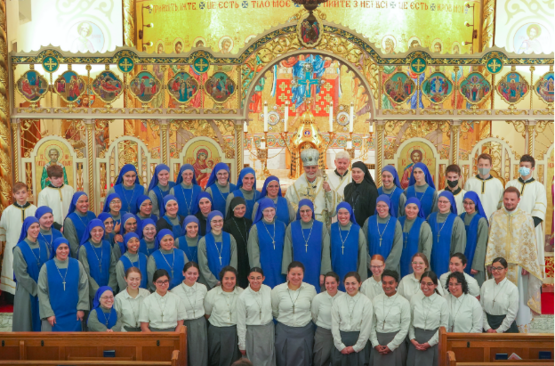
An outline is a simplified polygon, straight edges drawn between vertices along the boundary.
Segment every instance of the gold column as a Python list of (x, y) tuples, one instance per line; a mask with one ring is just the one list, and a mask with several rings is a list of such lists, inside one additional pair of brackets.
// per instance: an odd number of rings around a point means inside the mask
[(534, 156), (535, 140), (535, 135), (536, 121), (528, 121), (527, 132), (527, 154)]
[(458, 164), (459, 160), (459, 146), (460, 130), (460, 126), (461, 122), (459, 121), (452, 121), (451, 124), (451, 134), (450, 138), (451, 142), (451, 164)]
[(237, 121), (235, 125), (235, 142), (236, 140), (235, 149), (235, 156), (237, 165), (236, 169), (237, 179), (240, 172), (243, 167), (244, 154), (243, 147), (244, 142), (243, 135), (243, 121)]
[(13, 143), (13, 152), (14, 170), (13, 174), (14, 180), (14, 182), (18, 182), (20, 179), (19, 164), (20, 144), (19, 127), (19, 123), (12, 123), (11, 125), (12, 129)]
[(123, 45), (131, 47), (136, 47), (135, 40), (135, 25), (134, 21), (135, 17), (135, 0), (123, 0), (122, 8), (123, 20)]
[(495, 22), (496, 0), (484, 0), (482, 8), (482, 22), (481, 47), (480, 51), (493, 46), (494, 42), (495, 34)]
[(382, 184), (381, 179), (381, 172), (383, 168), (384, 148), (383, 150), (384, 144), (384, 139), (385, 121), (378, 121), (376, 128), (376, 138), (377, 136), (376, 143), (376, 183), (379, 188)]
[(95, 189), (94, 172), (94, 134), (95, 120), (90, 120), (85, 120), (86, 127), (87, 141), (87, 159), (88, 181), (88, 192), (89, 202), (91, 202), (92, 211), (96, 212), (97, 206), (96, 208), (95, 194), (94, 187)]
[(161, 120), (159, 121), (160, 125), (161, 147), (162, 159), (162, 163), (168, 165), (168, 153), (169, 149), (168, 142), (168, 124), (167, 120)]
[(0, 214), (4, 208), (10, 205), (11, 196), (12, 176), (13, 150), (9, 147), (13, 146), (12, 139), (10, 132), (10, 106), (8, 58), (7, 35), (6, 0), (0, 0), (0, 191)]

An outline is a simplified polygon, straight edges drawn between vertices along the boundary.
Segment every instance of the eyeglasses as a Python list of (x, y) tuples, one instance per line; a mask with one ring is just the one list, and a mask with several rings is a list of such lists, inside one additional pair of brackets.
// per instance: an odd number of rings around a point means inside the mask
[(114, 296), (104, 296), (100, 297), (100, 299), (105, 300), (114, 300)]
[(502, 267), (492, 267), (492, 271), (496, 271), (499, 272), (504, 270), (506, 268)]
[(169, 280), (164, 280), (166, 281), (156, 281), (155, 283), (159, 285), (167, 285), (169, 284)]

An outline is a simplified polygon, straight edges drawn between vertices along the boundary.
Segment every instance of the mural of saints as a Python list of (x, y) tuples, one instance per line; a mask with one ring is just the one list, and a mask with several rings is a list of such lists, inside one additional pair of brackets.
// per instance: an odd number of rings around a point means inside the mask
[(404, 189), (408, 188), (410, 178), (414, 164), (415, 164), (422, 161), (423, 159), (423, 155), (422, 151), (416, 149), (411, 152), (410, 157), (411, 163), (404, 168), (403, 173), (401, 180), (401, 187)]
[(57, 165), (61, 166), (63, 170), (64, 184), (68, 184), (68, 180), (66, 170), (64, 166), (58, 161), (60, 156), (60, 152), (57, 147), (52, 147), (47, 149), (48, 153), (48, 157), (49, 161), (44, 165), (41, 177), (41, 189), (44, 189), (49, 183), (49, 179), (47, 173), (47, 168), (53, 165)]

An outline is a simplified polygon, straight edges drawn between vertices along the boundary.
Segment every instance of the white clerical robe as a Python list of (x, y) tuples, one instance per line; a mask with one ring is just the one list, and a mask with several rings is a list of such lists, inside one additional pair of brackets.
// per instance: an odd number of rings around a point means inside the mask
[(516, 187), (521, 193), (520, 201), (518, 207), (519, 208), (529, 213), (533, 217), (538, 217), (543, 222), (535, 227), (536, 238), (536, 242), (538, 250), (538, 257), (542, 270), (542, 275), (545, 275), (545, 264), (544, 249), (545, 245), (544, 226), (546, 216), (547, 200), (545, 186), (533, 178), (532, 178), (525, 182), (520, 179), (511, 180), (511, 181), (507, 183), (507, 187)]
[(31, 204), (24, 208), (13, 205), (8, 206), (2, 213), (0, 220), (0, 241), (6, 242), (3, 255), (0, 285), (0, 291), (5, 291), (14, 295), (15, 293), (16, 284), (13, 280), (14, 275), (13, 266), (13, 249), (18, 243), (24, 219), (30, 216), (34, 216), (37, 207)]
[(38, 207), (47, 206), (52, 209), (55, 222), (63, 226), (64, 221), (67, 215), (73, 197), (74, 191), (73, 187), (68, 185), (64, 185), (59, 188), (47, 187), (40, 192), (38, 198)]
[(313, 202), (316, 219), (327, 224), (327, 218), (334, 216), (335, 206), (335, 191), (326, 192), (323, 187), (323, 177), (317, 177), (315, 181), (311, 183), (308, 182), (305, 172), (288, 188), (285, 196), (297, 212), (299, 201), (306, 198)]
[[(457, 214), (460, 215), (465, 212), (464, 207), (464, 202), (463, 204), (464, 199), (464, 195), (465, 195), (467, 191), (463, 189), (462, 189), (456, 194), (454, 194), (455, 201), (457, 209)], [(445, 190), (440, 190), (438, 193), (438, 197), (443, 191)], [(436, 203), (436, 209), (433, 211), (439, 211), (437, 208), (437, 201)], [(454, 192), (450, 191), (448, 191), (452, 193)]]
[[(498, 179), (490, 175), (490, 177), (484, 180), (478, 176), (469, 178), (464, 187), (464, 191), (473, 191), (478, 194), (479, 197), (487, 217), (489, 219), (494, 212), (501, 206), (504, 189), (502, 182)], [(459, 212), (460, 215), (463, 212)]]
[(347, 185), (352, 182), (351, 171), (347, 171), (343, 177), (341, 177), (334, 171), (328, 171), (327, 176), (327, 181), (335, 195), (334, 209), (340, 202), (344, 201), (344, 190)]

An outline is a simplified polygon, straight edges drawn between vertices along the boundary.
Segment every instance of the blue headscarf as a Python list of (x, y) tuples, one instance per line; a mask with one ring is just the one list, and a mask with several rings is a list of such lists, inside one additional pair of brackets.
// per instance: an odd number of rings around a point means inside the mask
[(111, 291), (113, 295), (113, 289), (109, 286), (101, 286), (103, 287), (99, 287), (95, 294), (93, 301), (93, 309), (100, 307), (100, 298), (104, 292), (109, 291)]
[[(274, 181), (278, 182), (278, 185), (280, 185), (280, 183), (279, 179), (275, 176), (270, 176), (265, 180), (261, 193), (260, 198), (263, 198), (267, 196), (267, 187), (270, 182)], [(279, 186), (278, 198), (282, 196), (281, 186)]]
[(211, 231), (211, 220), (215, 217), (219, 216), (222, 217), (223, 220), (224, 216), (220, 211), (215, 210), (211, 212), (210, 212), (207, 218), (206, 229), (206, 233), (207, 233)]
[(450, 211), (456, 215), (457, 215), (457, 208), (454, 196), (453, 195), (450, 191), (444, 190), (438, 196), (438, 201), (440, 197), (444, 197), (448, 199), (450, 201), (451, 207)]
[[(125, 164), (122, 168), (114, 185), (123, 184), (123, 174), (124, 176), (127, 172), (131, 172), (132, 171), (136, 173), (138, 178), (138, 174), (136, 168), (133, 164)], [(137, 183), (137, 179), (136, 177), (135, 184)]]
[(42, 206), (38, 208), (37, 209), (35, 212), (35, 216), (38, 220), (39, 219), (43, 216), (48, 213), (50, 213), (52, 214), (53, 212), (51, 208), (47, 206)]
[(424, 213), (421, 206), (421, 202), (418, 198), (414, 197), (409, 197), (411, 198), (408, 198), (405, 204), (405, 208), (410, 204), (415, 204), (418, 208), (419, 209), (418, 216), (419, 217), (423, 219), (425, 219)]
[(178, 203), (177, 198), (173, 195), (168, 194), (168, 195), (165, 196), (163, 201), (164, 207), (164, 209), (167, 204), (167, 203), (171, 201), (176, 201), (174, 202)]
[(300, 214), (300, 210), (302, 206), (308, 206), (312, 211), (312, 219), (315, 219), (314, 206), (312, 202), (308, 199), (303, 199), (299, 201), (296, 219), (296, 220), (300, 220), (301, 218)]
[(57, 237), (53, 242), (52, 248), (52, 252), (50, 254), (50, 259), (54, 258), (56, 254), (57, 249), (61, 244), (65, 244), (68, 246), (68, 250), (70, 246), (69, 243), (69, 242), (66, 238), (62, 237)]
[(167, 229), (162, 229), (161, 231), (157, 233), (156, 238), (155, 244), (155, 248), (160, 248), (160, 243), (163, 238), (168, 235), (175, 239), (175, 238), (171, 230)]
[(256, 190), (256, 174), (254, 169), (250, 167), (247, 167), (242, 169), (239, 175), (237, 183), (237, 189), (241, 188), (243, 185), (243, 178), (248, 174), (252, 174), (254, 177), (254, 181), (253, 190)]
[(420, 162), (419, 162), (415, 164), (414, 163), (409, 182), (409, 186), (415, 185), (416, 181), (414, 177), (414, 170), (417, 168), (421, 169), (424, 173), (425, 175), (425, 179), (427, 184), (434, 189), (436, 189), (433, 179), (430, 173), (428, 168), (424, 163)]
[[(391, 203), (391, 201), (388, 195), (383, 194), (379, 196), (378, 197), (376, 200), (376, 206), (378, 202), (382, 202), (386, 203), (389, 209), (389, 211), (388, 209), (390, 215), (393, 216), (394, 213), (393, 210)], [(378, 214), (376, 210), (376, 215)]]
[(147, 219), (141, 220), (141, 234), (146, 227), (146, 226), (151, 225), (155, 226), (156, 227), (155, 221), (149, 218)]
[(30, 216), (26, 218), (25, 219), (22, 226), (21, 233), (19, 238), (18, 243), (24, 240), (27, 236), (27, 232), (32, 224), (37, 223), (38, 225), (39, 221), (35, 216)]
[(97, 227), (101, 227), (105, 231), (105, 227), (102, 221), (97, 218), (90, 221), (87, 226), (86, 230), (83, 235), (81, 239), (80, 244), (81, 245), (85, 244), (90, 238), (90, 232), (93, 228)]
[(121, 198), (118, 193), (116, 193), (109, 194), (104, 203), (103, 210), (101, 211), (110, 213), (110, 208), (109, 206), (112, 200), (116, 198), (120, 200), (121, 202)]
[(125, 234), (124, 239), (124, 247), (126, 248), (126, 252), (128, 250), (127, 245), (128, 241), (132, 238), (137, 238), (135, 239), (140, 240), (139, 236), (135, 233), (134, 232), (130, 232), (130, 233)]
[[(261, 220), (262, 220), (263, 216), (263, 210), (267, 208), (274, 208), (274, 210), (276, 210), (276, 206), (272, 199), (271, 199), (267, 197), (260, 199), (258, 202), (258, 206), (257, 210), (253, 224), (255, 224)], [(266, 185), (267, 180), (264, 184)], [(274, 219), (275, 221), (275, 216)]]
[(99, 214), (97, 218), (103, 222), (104, 223), (108, 218), (112, 219), (112, 217), (110, 213), (106, 212), (103, 212)]
[(73, 194), (72, 200), (68, 211), (68, 215), (74, 212), (76, 208), (76, 204), (80, 197), (84, 195), (87, 196), (85, 192), (79, 191)]
[(127, 213), (123, 215), (121, 221), (121, 226), (123, 230), (122, 231), (126, 230), (124, 228), (126, 221), (128, 221), (130, 219), (135, 219), (137, 223), (138, 222), (137, 218), (134, 214), (130, 213)]
[(470, 191), (466, 192), (463, 198), (463, 200), (468, 198), (468, 199), (472, 200), (475, 204), (475, 211), (480, 215), (486, 219), (486, 222), (490, 223), (489, 222), (486, 214), (481, 203), (481, 201), (477, 193), (473, 191)]
[(349, 212), (350, 216), (350, 220), (353, 224), (357, 224), (358, 225), (355, 219), (355, 217), (351, 206), (349, 203), (342, 201), (344, 202), (339, 203), (336, 208), (336, 214), (338, 213), (340, 209), (345, 209)]
[(199, 204), (201, 199), (203, 198), (207, 198), (212, 204), (213, 206), (213, 200), (211, 195), (207, 192), (202, 192), (197, 195), (196, 204), (196, 208), (197, 206), (200, 213), (200, 209)]
[(227, 164), (223, 162), (221, 162), (216, 164), (211, 173), (208, 180), (206, 187), (210, 187), (212, 185), (217, 181), (217, 177), (216, 176), (219, 171), (224, 170), (229, 173), (228, 174), (228, 183), (230, 180), (230, 172), (229, 168)]
[(178, 176), (175, 183), (178, 185), (182, 183), (183, 182), (183, 178), (182, 175), (184, 171), (189, 170), (193, 172), (193, 175), (192, 184), (197, 185), (198, 185), (196, 178), (195, 173), (194, 167), (190, 164), (185, 164), (181, 166)]
[(159, 182), (158, 178), (158, 174), (162, 171), (166, 170), (169, 174), (170, 173), (170, 169), (167, 165), (163, 164), (158, 164), (155, 169), (154, 173), (149, 185), (148, 190), (149, 191), (156, 187)]
[(193, 215), (188, 215), (184, 220), (182, 225), (183, 229), (183, 231), (185, 234), (186, 237), (186, 226), (190, 223), (195, 223), (198, 225), (200, 230), (200, 223), (197, 217)]
[(384, 172), (388, 172), (392, 175), (394, 179), (394, 183), (397, 187), (401, 188), (401, 186), (399, 178), (397, 171), (394, 166), (390, 165), (386, 165), (382, 170), (382, 174)]
[(146, 195), (143, 195), (139, 196), (136, 202), (136, 209), (138, 214), (140, 212), (140, 208), (143, 203), (148, 200), (148, 201), (152, 201), (150, 197)]

